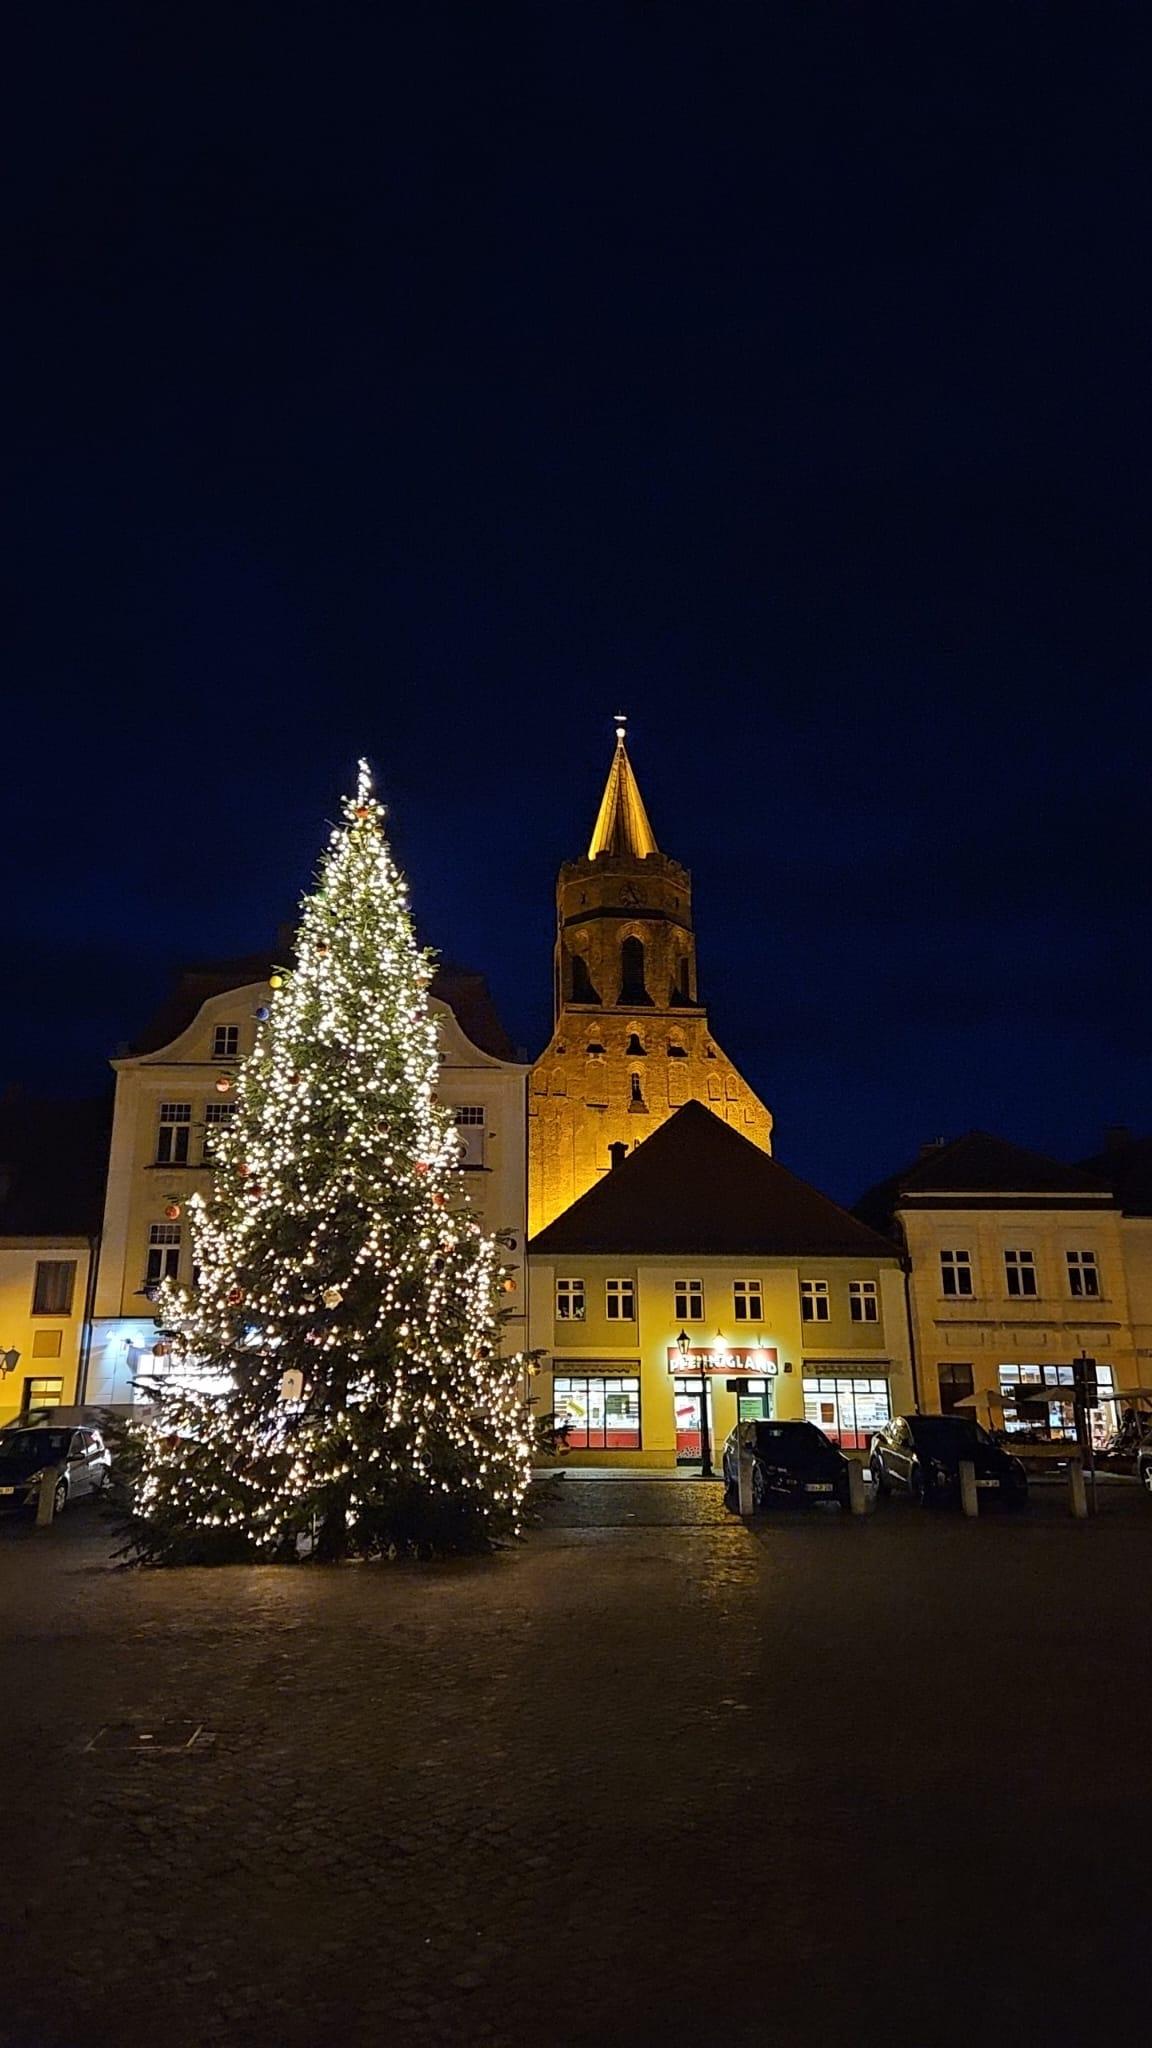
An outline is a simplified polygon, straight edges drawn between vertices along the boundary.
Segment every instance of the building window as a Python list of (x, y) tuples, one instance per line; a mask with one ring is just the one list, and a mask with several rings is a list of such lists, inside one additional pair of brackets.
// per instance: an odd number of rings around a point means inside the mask
[(190, 1103), (182, 1102), (161, 1103), (160, 1108), (156, 1155), (156, 1164), (184, 1165), (188, 1162), (192, 1107)]
[(760, 1323), (763, 1319), (763, 1307), (762, 1286), (760, 1280), (741, 1280), (733, 1282), (733, 1312), (735, 1321)]
[(565, 1278), (556, 1280), (556, 1320), (584, 1321), (586, 1314), (585, 1284), (583, 1279)]
[(213, 1044), (213, 1059), (236, 1059), (239, 1049), (239, 1026), (235, 1024), (221, 1024), (214, 1027)]
[(32, 1354), (33, 1358), (58, 1358), (62, 1355), (63, 1341), (63, 1331), (59, 1330), (38, 1329), (33, 1333)]
[(705, 1313), (703, 1280), (675, 1280), (674, 1285), (674, 1318), (681, 1323), (703, 1321)]
[(214, 1150), (218, 1136), (223, 1128), (229, 1124), (236, 1114), (238, 1105), (234, 1103), (209, 1103), (205, 1109), (205, 1123), (202, 1158), (204, 1164), (211, 1163), (214, 1156)]
[(609, 1145), (610, 1168), (614, 1170), (623, 1165), (628, 1155), (628, 1145), (622, 1141), (617, 1141)]
[(801, 1281), (801, 1309), (802, 1321), (827, 1323), (830, 1318), (830, 1294), (828, 1282), (816, 1280)]
[(1004, 1252), (1007, 1292), (1010, 1297), (1023, 1298), (1036, 1298), (1038, 1291), (1034, 1255), (1031, 1250), (1009, 1249)]
[(849, 1285), (850, 1316), (853, 1322), (874, 1324), (878, 1323), (878, 1284), (873, 1281), (851, 1281)]
[(459, 1165), (465, 1169), (482, 1168), (485, 1163), (486, 1111), (482, 1105), (460, 1105), (453, 1110), (453, 1120), (456, 1131)]
[(951, 1412), (974, 1391), (973, 1367), (970, 1363), (946, 1362), (938, 1365), (939, 1396), (941, 1412), (946, 1414)]
[(633, 1279), (608, 1279), (606, 1283), (606, 1315), (608, 1320), (619, 1321), (635, 1321), (635, 1285)]
[[(1075, 1372), (1072, 1364), (1000, 1364), (999, 1381), (1002, 1394), (1011, 1399), (1004, 1415), (1004, 1428), (1012, 1436), (1044, 1440), (1073, 1440), (1076, 1434), (1074, 1396)], [(1096, 1372), (1098, 1395), (1102, 1405), (1088, 1410), (1093, 1441), (1099, 1445), (1115, 1422), (1114, 1384), (1112, 1367), (1097, 1361)]]
[(945, 1297), (971, 1297), (973, 1293), (973, 1279), (970, 1253), (966, 1250), (956, 1249), (942, 1249), (940, 1253), (941, 1279), (941, 1291)]
[(35, 1316), (66, 1316), (71, 1315), (76, 1271), (76, 1261), (49, 1260), (36, 1262), (31, 1313)]
[(1070, 1295), (1079, 1298), (1099, 1298), (1101, 1291), (1096, 1255), (1093, 1251), (1067, 1251), (1067, 1260)]
[(645, 982), (645, 963), (644, 944), (636, 936), (623, 939), (621, 947), (621, 979), (619, 1003), (626, 1006), (648, 1005), (651, 1001)]
[(145, 1282), (147, 1286), (156, 1285), (165, 1280), (175, 1280), (178, 1276), (181, 1242), (181, 1225), (165, 1223), (150, 1225)]
[(843, 1449), (867, 1449), (875, 1433), (890, 1419), (891, 1409), (888, 1382), (884, 1377), (821, 1376), (803, 1378), (805, 1416)]
[(27, 1416), (37, 1411), (58, 1407), (62, 1403), (63, 1379), (56, 1377), (29, 1377), (24, 1380), (22, 1415)]
[(571, 999), (575, 1004), (600, 1004), (599, 994), (592, 982), (587, 961), (577, 953), (571, 959)]
[(553, 1384), (553, 1405), (558, 1425), (569, 1424), (568, 1448), (614, 1450), (639, 1449), (641, 1445), (640, 1408), (640, 1382), (638, 1377), (625, 1375), (556, 1373)]

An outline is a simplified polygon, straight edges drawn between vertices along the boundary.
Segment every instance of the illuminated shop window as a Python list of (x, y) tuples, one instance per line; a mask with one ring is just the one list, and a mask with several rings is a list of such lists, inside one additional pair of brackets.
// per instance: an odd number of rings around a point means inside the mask
[(843, 1449), (866, 1449), (875, 1433), (890, 1419), (891, 1410), (888, 1380), (883, 1377), (822, 1375), (803, 1378), (805, 1416)]
[(640, 1382), (637, 1375), (557, 1374), (554, 1378), (553, 1400), (557, 1424), (570, 1423), (568, 1442), (570, 1449), (639, 1450), (641, 1443), (640, 1414)]
[[(1072, 1364), (1049, 1364), (1016, 1363), (999, 1365), (1000, 1391), (1012, 1400), (1004, 1413), (1004, 1429), (1012, 1436), (1042, 1440), (1073, 1440), (1075, 1436), (1074, 1386), (1075, 1374)], [(1096, 1375), (1101, 1406), (1088, 1410), (1093, 1439), (1098, 1443), (1115, 1424), (1114, 1379), (1111, 1366), (1097, 1362)]]

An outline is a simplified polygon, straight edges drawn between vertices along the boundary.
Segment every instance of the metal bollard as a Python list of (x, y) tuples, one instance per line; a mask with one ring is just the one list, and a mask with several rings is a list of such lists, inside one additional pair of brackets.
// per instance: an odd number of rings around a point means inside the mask
[(738, 1446), (737, 1466), (738, 1482), (738, 1512), (743, 1519), (751, 1516), (753, 1509), (752, 1482), (753, 1460), (746, 1446), (741, 1441)]
[(54, 1496), (59, 1477), (59, 1467), (49, 1467), (41, 1475), (37, 1498), (36, 1527), (50, 1526), (54, 1518)]
[(851, 1514), (859, 1516), (867, 1513), (867, 1495), (863, 1467), (856, 1459), (849, 1459), (848, 1464), (849, 1494), (849, 1505)]
[(1070, 1504), (1073, 1517), (1077, 1519), (1087, 1519), (1088, 1509), (1082, 1461), (1078, 1454), (1069, 1458), (1068, 1471)]
[(977, 1517), (979, 1509), (974, 1461), (962, 1459), (959, 1463), (960, 1495), (963, 1512), (966, 1517)]

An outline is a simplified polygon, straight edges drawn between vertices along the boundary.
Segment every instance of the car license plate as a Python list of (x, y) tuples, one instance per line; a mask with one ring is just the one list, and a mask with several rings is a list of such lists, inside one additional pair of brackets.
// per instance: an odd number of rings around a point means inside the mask
[(823, 1482), (814, 1482), (810, 1483), (806, 1483), (805, 1490), (811, 1493), (829, 1493), (833, 1491), (832, 1484)]
[(16, 1489), (10, 1486), (0, 1486), (0, 1496), (9, 1496), (13, 1495)]
[(993, 1478), (977, 1478), (976, 1483), (977, 1489), (998, 1489), (1000, 1485), (1000, 1481)]

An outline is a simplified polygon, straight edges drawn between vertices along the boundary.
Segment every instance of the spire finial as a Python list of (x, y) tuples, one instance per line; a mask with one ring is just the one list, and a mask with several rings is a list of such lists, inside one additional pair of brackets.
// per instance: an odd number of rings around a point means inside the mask
[(619, 711), (615, 714), (615, 736), (619, 742), (623, 742), (626, 737), (627, 714)]

